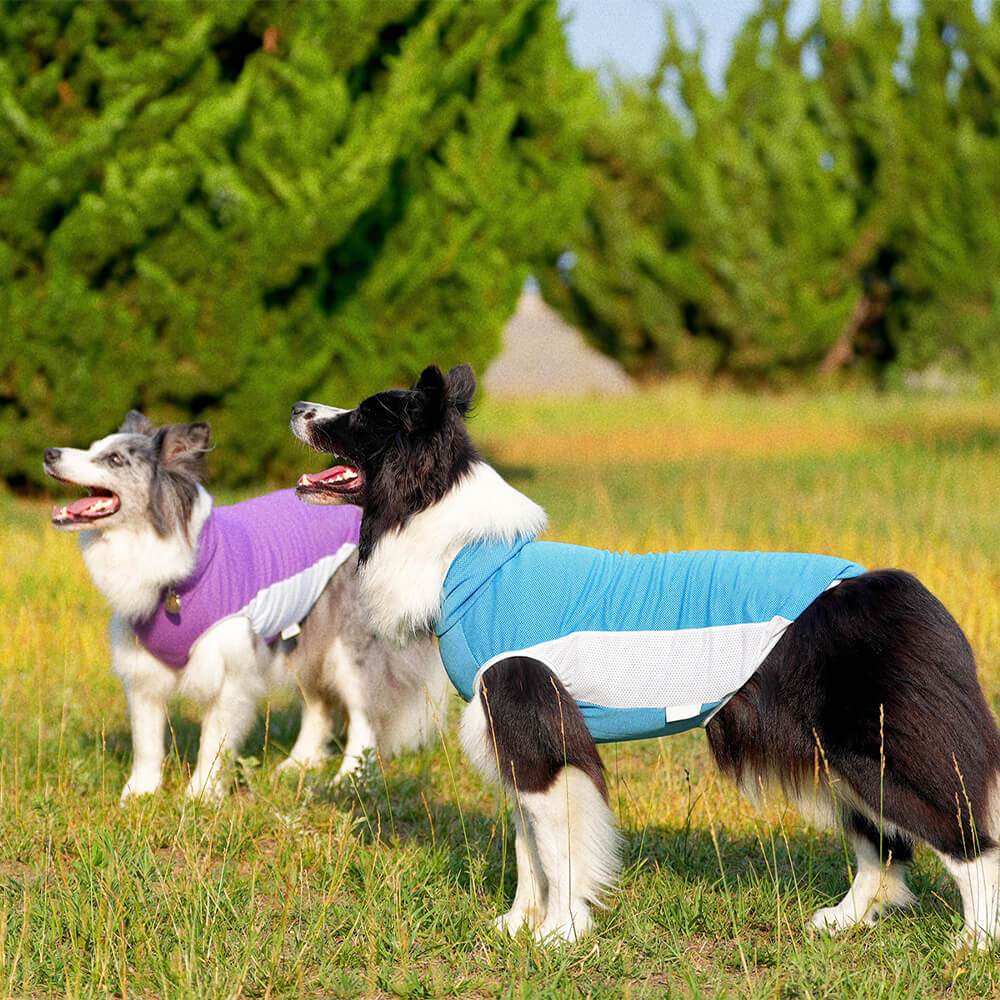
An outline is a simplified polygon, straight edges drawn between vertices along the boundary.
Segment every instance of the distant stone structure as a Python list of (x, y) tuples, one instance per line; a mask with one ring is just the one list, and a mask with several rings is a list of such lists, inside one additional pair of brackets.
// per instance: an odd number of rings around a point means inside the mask
[(501, 352), (485, 372), (483, 379), (484, 392), (490, 396), (521, 397), (545, 395), (575, 396), (588, 395), (616, 395), (634, 391), (636, 385), (625, 373), (621, 365), (589, 346), (577, 329), (566, 323), (558, 313), (544, 302), (537, 290), (529, 284), (520, 297), (516, 311), (504, 329)]

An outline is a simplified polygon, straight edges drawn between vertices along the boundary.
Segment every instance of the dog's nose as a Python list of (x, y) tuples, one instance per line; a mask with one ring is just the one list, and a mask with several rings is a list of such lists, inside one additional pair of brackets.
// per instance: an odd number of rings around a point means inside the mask
[(46, 448), (44, 452), (44, 456), (46, 463), (55, 463), (60, 457), (61, 453), (61, 449), (57, 448)]
[(292, 405), (292, 419), (298, 419), (309, 420), (315, 417), (315, 410), (310, 402), (299, 401)]

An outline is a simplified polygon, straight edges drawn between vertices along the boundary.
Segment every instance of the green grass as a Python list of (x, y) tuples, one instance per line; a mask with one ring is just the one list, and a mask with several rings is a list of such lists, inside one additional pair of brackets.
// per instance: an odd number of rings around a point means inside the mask
[[(274, 781), (274, 766), (294, 739), (298, 710), (280, 701), (261, 714), (233, 793), (219, 808), (189, 803), (180, 793), (197, 748), (196, 715), (185, 705), (174, 707), (164, 792), (121, 810), (116, 803), (131, 761), (124, 698), (107, 668), (106, 610), (84, 571), (74, 539), (48, 527), (47, 505), (0, 497), (2, 673), (0, 688), (0, 996), (285, 997), (921, 997), (975, 998), (1000, 994), (993, 956), (952, 954), (958, 895), (929, 851), (919, 852), (911, 881), (918, 907), (873, 929), (834, 939), (807, 934), (808, 915), (846, 891), (845, 847), (835, 835), (812, 830), (778, 800), (757, 812), (713, 773), (702, 734), (604, 748), (612, 799), (626, 834), (626, 873), (588, 940), (561, 950), (540, 950), (524, 936), (509, 942), (491, 929), (491, 918), (508, 906), (514, 879), (512, 837), (495, 791), (478, 780), (462, 759), (451, 718), (441, 746), (385, 764), (358, 792), (330, 788), (335, 767), (300, 781)], [(870, 566), (899, 565), (915, 571), (939, 594), (968, 632), (994, 709), (1000, 684), (1000, 406), (989, 402), (844, 395), (751, 398), (678, 384), (631, 400), (484, 404), (471, 427), (488, 458), (549, 510), (552, 537), (632, 550), (708, 547), (801, 549), (846, 555)]]

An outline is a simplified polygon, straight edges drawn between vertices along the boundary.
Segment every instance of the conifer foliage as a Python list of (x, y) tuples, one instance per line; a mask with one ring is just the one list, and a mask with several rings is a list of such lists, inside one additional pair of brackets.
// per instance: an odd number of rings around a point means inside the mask
[(143, 407), (156, 419), (209, 418), (221, 443), (214, 469), (231, 482), (287, 473), (301, 457), (285, 431), (290, 403), (303, 396), (349, 405), (368, 392), (411, 377), (425, 362), (488, 361), (529, 267), (559, 252), (588, 190), (576, 131), (593, 118), (596, 89), (568, 60), (554, 0), (334, 0), (327, 2), (51, 0), (45, 3), (4, 3), (0, 26), (0, 470), (14, 484), (39, 480), (42, 447), (84, 442), (111, 429), (131, 406)]
[(658, 71), (643, 84), (618, 84), (607, 118), (596, 119), (584, 142), (593, 191), (583, 224), (569, 241), (571, 267), (538, 274), (547, 298), (634, 372), (694, 371), (781, 382), (849, 366), (883, 382), (931, 366), (972, 374), (984, 389), (1000, 387), (1000, 66), (1000, 7), (977, 19), (971, 0), (924, 0), (918, 17), (906, 24), (894, 17), (890, 0), (819, 0), (814, 21), (793, 35), (788, 29), (789, 0), (763, 0), (736, 39), (721, 94), (710, 90), (702, 72), (700, 47), (681, 46), (671, 19)]

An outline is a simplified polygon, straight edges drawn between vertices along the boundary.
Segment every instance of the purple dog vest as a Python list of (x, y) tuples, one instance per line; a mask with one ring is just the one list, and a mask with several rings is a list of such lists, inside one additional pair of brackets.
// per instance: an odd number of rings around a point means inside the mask
[(139, 640), (152, 655), (174, 669), (185, 667), (195, 642), (212, 626), (228, 616), (243, 615), (249, 619), (254, 632), (269, 642), (304, 619), (339, 566), (351, 555), (358, 543), (361, 512), (356, 506), (314, 507), (298, 500), (291, 488), (213, 510), (199, 534), (197, 563), (193, 575), (173, 588), (181, 602), (178, 613), (168, 613), (163, 602), (147, 620), (129, 623)]

